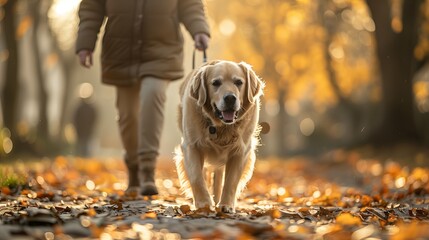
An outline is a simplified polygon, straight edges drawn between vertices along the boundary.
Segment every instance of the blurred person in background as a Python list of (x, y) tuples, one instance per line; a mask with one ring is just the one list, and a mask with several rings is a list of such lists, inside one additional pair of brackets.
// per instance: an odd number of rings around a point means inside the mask
[(102, 82), (116, 87), (116, 106), (119, 116), (118, 122), (121, 138), (125, 152), (124, 160), (128, 170), (128, 178), (129, 182), (127, 194), (136, 192), (142, 195), (154, 195), (158, 194), (154, 176), (164, 118), (164, 108), (167, 87), (171, 81), (180, 79), (184, 76), (183, 65), (183, 38), (180, 28), (181, 22), (194, 39), (195, 47), (199, 50), (205, 50), (208, 46), (210, 34), (202, 0), (159, 0), (155, 1), (133, 0), (126, 1), (110, 0), (82, 0), (78, 13), (80, 20), (76, 45), (76, 51), (81, 65), (88, 68), (92, 66), (94, 50), (100, 28), (105, 18), (107, 19), (102, 44), (101, 64), (102, 68)]
[(76, 133), (77, 137), (76, 142), (76, 155), (84, 157), (87, 157), (91, 155), (91, 142), (93, 138), (94, 129), (97, 118), (97, 110), (92, 100), (93, 88), (91, 84), (87, 83), (82, 83), (79, 87), (79, 102), (75, 110), (73, 118), (73, 123)]

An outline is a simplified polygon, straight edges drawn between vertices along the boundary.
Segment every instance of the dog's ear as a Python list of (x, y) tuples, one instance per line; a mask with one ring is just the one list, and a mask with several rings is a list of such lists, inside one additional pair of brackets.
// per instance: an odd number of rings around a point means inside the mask
[(246, 82), (245, 93), (247, 97), (247, 101), (251, 104), (253, 104), (257, 98), (259, 98), (263, 93), (263, 88), (265, 87), (265, 83), (257, 76), (250, 65), (244, 62), (240, 62), (239, 65), (242, 69), (243, 71), (246, 75)]
[(203, 66), (197, 71), (193, 77), (191, 85), (191, 90), (190, 94), (192, 98), (194, 98), (199, 106), (203, 106), (205, 103), (207, 99), (207, 89), (205, 85), (206, 85), (206, 66)]

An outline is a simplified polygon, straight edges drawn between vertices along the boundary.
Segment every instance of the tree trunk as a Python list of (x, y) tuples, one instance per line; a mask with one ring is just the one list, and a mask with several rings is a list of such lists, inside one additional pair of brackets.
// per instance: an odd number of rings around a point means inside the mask
[(381, 85), (383, 97), (382, 104), (381, 121), (381, 125), (372, 138), (373, 142), (379, 144), (390, 144), (405, 141), (415, 141), (419, 139), (416, 128), (413, 113), (414, 108), (412, 84), (416, 61), (413, 55), (414, 50), (417, 40), (417, 22), (421, 0), (404, 1), (403, 6), (403, 31), (398, 33), (394, 32), (391, 26), (391, 17), (389, 0), (366, 0), (376, 26), (375, 36), (377, 44), (377, 53), (381, 77)]
[(8, 52), (8, 56), (6, 63), (5, 83), (1, 95), (1, 101), (3, 117), (3, 125), (10, 130), (12, 141), (17, 140), (17, 135), (16, 126), (18, 110), (19, 85), (18, 78), (18, 49), (16, 35), (16, 24), (15, 20), (16, 14), (16, 6), (17, 0), (9, 0), (3, 5), (4, 11), (3, 27), (6, 46)]
[(48, 97), (45, 85), (44, 76), (42, 69), (42, 63), (40, 59), (41, 56), (39, 44), (38, 31), (40, 20), (40, 12), (41, 0), (32, 0), (30, 3), (30, 12), (33, 18), (32, 46), (34, 53), (36, 74), (35, 77), (37, 82), (39, 101), (39, 118), (37, 134), (39, 139), (43, 140), (47, 140), (49, 137), (48, 128), (49, 124), (48, 119), (48, 113), (47, 109), (48, 101)]
[[(325, 16), (325, 11), (329, 9), (329, 6), (326, 1), (320, 1), (318, 8), (318, 13), (320, 21), (326, 32), (326, 36), (324, 40), (324, 47), (323, 51), (326, 68), (327, 76), (332, 90), (338, 101), (338, 106), (337, 111), (347, 116), (347, 119), (349, 119), (352, 132), (348, 135), (352, 136), (345, 141), (346, 144), (350, 144), (361, 141), (356, 137), (361, 135), (356, 133), (358, 132), (360, 127), (361, 116), (359, 111), (357, 105), (344, 95), (338, 83), (340, 81), (337, 77), (336, 72), (333, 66), (333, 60), (329, 51), (330, 44), (332, 43), (334, 37), (337, 32), (338, 27), (338, 23), (337, 19), (328, 19), (328, 16)], [(334, 14), (336, 15), (344, 9), (340, 9)]]

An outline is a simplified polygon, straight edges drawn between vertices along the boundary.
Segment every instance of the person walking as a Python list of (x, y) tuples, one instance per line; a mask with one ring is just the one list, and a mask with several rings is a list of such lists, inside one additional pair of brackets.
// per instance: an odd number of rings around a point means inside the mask
[(96, 106), (93, 101), (93, 88), (91, 84), (87, 83), (82, 83), (79, 87), (79, 101), (75, 109), (73, 116), (73, 125), (77, 136), (75, 154), (82, 157), (88, 157), (92, 155), (92, 151), (91, 144), (95, 130), (95, 128), (97, 121), (97, 110)]
[(210, 31), (202, 0), (128, 0), (124, 1), (112, 0), (82, 0), (78, 13), (80, 19), (76, 43), (76, 53), (82, 66), (90, 69), (93, 63), (93, 54), (100, 29), (104, 21), (106, 22), (102, 39), (101, 56), (101, 77), (103, 83), (113, 85), (116, 89), (116, 106), (119, 117), (118, 123), (122, 142), (125, 152), (124, 160), (128, 170), (128, 186), (127, 193), (137, 193), (148, 196), (158, 194), (154, 175), (159, 149), (164, 117), (164, 108), (167, 87), (171, 81), (180, 79), (184, 76), (183, 63), (183, 48), (184, 40), (180, 27), (182, 23), (193, 38), (196, 50), (207, 50), (210, 37)]

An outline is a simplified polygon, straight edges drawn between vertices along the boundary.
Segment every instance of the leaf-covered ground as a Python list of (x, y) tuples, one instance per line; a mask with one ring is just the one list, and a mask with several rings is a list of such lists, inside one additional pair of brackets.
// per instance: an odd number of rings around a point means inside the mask
[(134, 196), (124, 196), (126, 173), (123, 163), (118, 159), (87, 159), (60, 156), (54, 159), (41, 159), (0, 164), (0, 179), (5, 176), (25, 177), (25, 184), (9, 184), (1, 188), (0, 203), (0, 239), (191, 239), (401, 239), (429, 239), (429, 170), (427, 166), (429, 155), (423, 152), (406, 153), (389, 159), (389, 151), (384, 155), (377, 155), (370, 151), (347, 151), (337, 150), (318, 157), (296, 157), (288, 159), (270, 159), (258, 160), (255, 173), (239, 202), (237, 214), (226, 214), (208, 209), (193, 210), (190, 200), (181, 194), (173, 163), (169, 160), (159, 161), (157, 172), (157, 184), (160, 189), (160, 195), (153, 198)]

